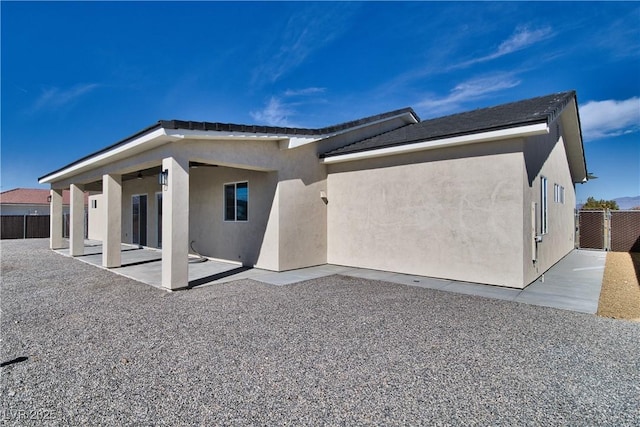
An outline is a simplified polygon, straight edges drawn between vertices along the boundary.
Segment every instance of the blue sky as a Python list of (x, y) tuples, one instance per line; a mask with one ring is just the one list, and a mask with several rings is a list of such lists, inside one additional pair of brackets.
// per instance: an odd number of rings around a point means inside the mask
[(577, 187), (579, 202), (590, 196), (607, 199), (640, 194), (640, 4), (632, 2), (450, 3), (377, 3), (171, 2), (2, 2), (1, 6), (1, 166), (1, 188), (38, 187), (37, 178), (155, 123), (158, 119), (175, 119), (313, 127), (330, 125), (410, 105), (423, 119), (571, 89), (577, 90), (588, 170), (600, 178)]

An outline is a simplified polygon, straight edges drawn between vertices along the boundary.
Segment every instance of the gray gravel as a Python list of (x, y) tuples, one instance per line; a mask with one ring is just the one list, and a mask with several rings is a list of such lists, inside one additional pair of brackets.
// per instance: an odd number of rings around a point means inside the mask
[(282, 287), (241, 280), (171, 294), (48, 251), (46, 239), (1, 242), (1, 363), (25, 356), (28, 360), (0, 367), (2, 418), (6, 424), (35, 425), (589, 425), (640, 425), (640, 324), (553, 309), (347, 277), (335, 276)]

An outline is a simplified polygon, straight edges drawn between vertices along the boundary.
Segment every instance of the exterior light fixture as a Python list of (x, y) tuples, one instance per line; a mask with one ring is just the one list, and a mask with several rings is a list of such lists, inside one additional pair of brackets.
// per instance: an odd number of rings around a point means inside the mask
[(158, 178), (159, 185), (166, 186), (168, 185), (168, 176), (169, 172), (167, 168), (159, 173)]
[(47, 196), (47, 202), (50, 203), (52, 199), (51, 195)]
[(141, 172), (140, 171), (137, 175), (137, 179), (143, 179), (143, 176)]

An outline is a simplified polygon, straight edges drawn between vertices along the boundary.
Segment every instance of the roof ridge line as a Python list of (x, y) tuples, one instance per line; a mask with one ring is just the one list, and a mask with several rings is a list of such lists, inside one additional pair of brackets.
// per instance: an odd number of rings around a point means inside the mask
[(365, 138), (335, 149), (323, 152), (320, 157), (326, 158), (344, 154), (371, 150), (379, 148), (410, 144), (422, 141), (429, 141), (449, 137), (461, 136), (484, 132), (506, 129), (522, 126), (527, 124), (544, 123), (548, 126), (557, 119), (576, 96), (575, 90), (569, 90), (506, 103), (432, 118), (418, 122), (409, 127), (403, 126), (378, 135)]
[[(366, 140), (379, 137), (386, 134), (397, 131), (406, 127), (414, 125), (418, 123), (420, 123), (420, 121), (416, 123), (408, 123), (402, 126), (382, 132), (378, 134), (372, 135), (362, 139), (355, 141), (343, 146), (338, 148), (339, 149), (344, 149), (351, 146), (359, 143)], [(333, 149), (322, 153), (318, 157), (323, 158), (325, 154), (335, 150), (337, 149)]]
[(419, 123), (420, 118), (411, 107), (407, 107), (398, 109), (336, 124), (317, 128), (312, 128), (285, 126), (280, 126), (234, 123), (182, 120), (176, 119), (166, 120), (162, 119), (157, 122), (160, 127), (171, 129), (182, 129), (212, 131), (247, 132), (252, 133), (280, 133), (297, 135), (302, 134), (322, 136), (359, 126), (368, 124), (378, 120), (383, 120), (395, 116), (408, 113), (414, 116)]

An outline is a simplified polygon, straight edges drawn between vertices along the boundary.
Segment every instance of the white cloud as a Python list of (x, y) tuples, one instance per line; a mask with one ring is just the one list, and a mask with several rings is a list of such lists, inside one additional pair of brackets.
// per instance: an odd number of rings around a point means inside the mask
[(253, 112), (250, 112), (251, 117), (259, 123), (272, 126), (295, 127), (289, 120), (289, 117), (293, 115), (294, 111), (285, 104), (277, 97), (271, 97), (266, 106), (261, 110)]
[(282, 76), (304, 63), (306, 59), (316, 51), (326, 46), (342, 35), (348, 28), (350, 19), (357, 7), (349, 3), (325, 3), (314, 5), (306, 4), (290, 17), (285, 25), (276, 31), (272, 40), (268, 41), (266, 50), (262, 53), (261, 64), (253, 72), (252, 84), (273, 83), (280, 80)]
[(44, 90), (40, 97), (36, 100), (31, 109), (32, 112), (36, 112), (43, 109), (54, 109), (62, 107), (71, 103), (100, 86), (99, 84), (93, 83), (87, 84), (79, 84), (67, 89), (62, 89), (55, 87)]
[(438, 114), (452, 112), (461, 108), (466, 103), (483, 98), (489, 94), (512, 88), (519, 85), (520, 81), (514, 78), (509, 72), (495, 75), (482, 77), (468, 80), (457, 85), (445, 97), (432, 97), (425, 99), (417, 104), (417, 108), (424, 112), (420, 115), (427, 117), (432, 117)]
[(289, 89), (285, 91), (284, 95), (288, 97), (299, 96), (305, 96), (323, 93), (326, 91), (326, 88), (318, 87), (310, 87), (302, 89), (294, 90)]
[(293, 123), (291, 117), (298, 115), (298, 109), (309, 103), (319, 102), (319, 98), (312, 95), (323, 94), (327, 89), (319, 87), (309, 87), (307, 88), (293, 90), (289, 89), (280, 95), (271, 97), (262, 110), (249, 112), (251, 116), (257, 123), (273, 126), (298, 127), (298, 125)]
[(590, 101), (580, 107), (579, 111), (583, 135), (586, 140), (591, 140), (636, 132), (640, 130), (640, 97), (633, 97), (625, 100), (616, 100)]
[(522, 26), (517, 28), (513, 34), (507, 39), (502, 42), (494, 52), (487, 55), (469, 60), (455, 65), (448, 69), (454, 69), (465, 68), (474, 64), (485, 62), (495, 59), (529, 47), (553, 36), (554, 34), (551, 28), (547, 27), (531, 30)]
[(493, 54), (496, 57), (508, 54), (525, 48), (551, 37), (553, 33), (550, 27), (542, 28), (530, 31), (527, 27), (519, 27), (510, 38), (501, 43), (497, 51)]

